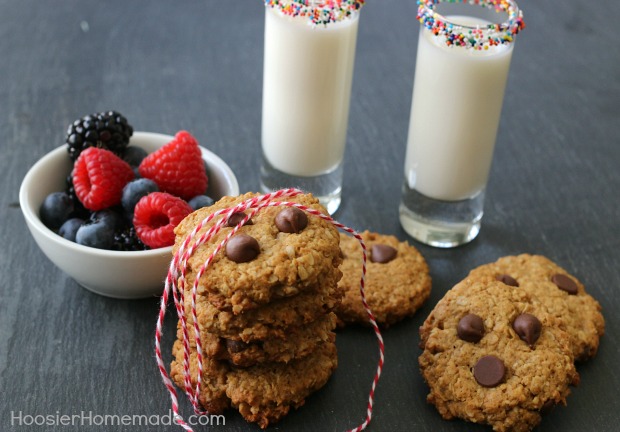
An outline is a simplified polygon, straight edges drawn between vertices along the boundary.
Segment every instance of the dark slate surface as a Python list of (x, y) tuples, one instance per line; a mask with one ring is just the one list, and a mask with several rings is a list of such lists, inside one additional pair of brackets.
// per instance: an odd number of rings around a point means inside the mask
[[(182, 128), (192, 131), (204, 145), (223, 157), (237, 174), (242, 191), (257, 190), (262, 82), (263, 5), (259, 0), (165, 2), (0, 0), (0, 173), (0, 235), (0, 431), (55, 430), (182, 430), (170, 427), (18, 426), (15, 415), (163, 415), (171, 406), (154, 363), (153, 340), (158, 300), (118, 301), (87, 292), (48, 261), (29, 236), (17, 203), (19, 185), (28, 168), (42, 155), (62, 143), (67, 124), (84, 114), (107, 109), (121, 110), (137, 129), (171, 134)], [(425, 400), (426, 388), (417, 369), (417, 328), (441, 296), (471, 268), (507, 254), (526, 252), (545, 254), (578, 276), (603, 306), (608, 328), (597, 358), (579, 367), (582, 381), (569, 398), (568, 407), (557, 409), (542, 421), (539, 431), (612, 431), (620, 424), (619, 363), (620, 255), (620, 132), (620, 47), (617, 38), (620, 3), (612, 0), (547, 2), (521, 1), (528, 27), (519, 39), (513, 58), (481, 233), (472, 244), (452, 250), (439, 250), (416, 244), (428, 260), (434, 281), (432, 296), (426, 306), (412, 319), (385, 332), (386, 362), (384, 374), (376, 393), (376, 413), (369, 431), (479, 431), (488, 430), (459, 421), (445, 422)], [(413, 0), (369, 0), (361, 18), (345, 168), (344, 201), (336, 219), (357, 229), (370, 229), (409, 239), (398, 223), (397, 213), (412, 86), (418, 28)], [(326, 387), (271, 430), (293, 431), (338, 430), (355, 427), (362, 421), (377, 356), (376, 342), (370, 330), (350, 329), (339, 334), (340, 367)], [(259, 430), (231, 412), (223, 425), (210, 430), (243, 431)], [(168, 353), (175, 322), (167, 320), (165, 348)], [(182, 396), (182, 413), (191, 414), (189, 402)]]

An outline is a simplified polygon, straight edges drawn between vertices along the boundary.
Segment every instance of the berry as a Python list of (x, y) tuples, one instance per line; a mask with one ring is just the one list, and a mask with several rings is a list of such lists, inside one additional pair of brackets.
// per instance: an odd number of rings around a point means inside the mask
[(66, 221), (74, 210), (74, 206), (72, 201), (68, 194), (64, 192), (53, 192), (46, 197), (41, 205), (39, 210), (40, 218), (44, 225), (54, 231), (60, 228), (62, 224)]
[(73, 177), (71, 173), (66, 179), (66, 187), (65, 191), (68, 195), (72, 201), (74, 206), (74, 210), (69, 217), (73, 218), (88, 219), (90, 216), (91, 212), (82, 205), (81, 201), (77, 197), (75, 193), (75, 189), (73, 183)]
[(189, 200), (188, 203), (193, 210), (197, 210), (204, 207), (208, 207), (214, 204), (214, 200), (211, 198), (205, 195), (198, 195)]
[(173, 140), (155, 152), (147, 156), (140, 164), (139, 171), (142, 177), (151, 179), (157, 183), (160, 190), (177, 196), (187, 201), (197, 195), (204, 194), (207, 188), (208, 180), (199, 146), (194, 137), (185, 131), (179, 131)]
[(140, 199), (150, 193), (160, 191), (157, 185), (153, 180), (142, 178), (127, 183), (122, 192), (121, 203), (126, 216), (129, 220), (133, 220), (133, 215), (135, 206)]
[(69, 155), (73, 161), (77, 160), (81, 152), (87, 148), (92, 147), (97, 147), (107, 149), (120, 156), (124, 154), (125, 148), (128, 146), (130, 137), (134, 134), (132, 126), (128, 124), (127, 119), (119, 113), (114, 111), (108, 111), (88, 115), (73, 122), (68, 128), (66, 140)]
[(152, 248), (159, 248), (173, 245), (175, 240), (174, 229), (185, 217), (193, 211), (191, 207), (184, 200), (164, 192), (154, 192), (140, 199), (134, 210), (134, 216), (133, 223), (138, 237), (143, 243)]
[(112, 249), (114, 242), (114, 236), (116, 231), (122, 224), (122, 219), (119, 214), (109, 209), (93, 213), (90, 220), (78, 228), (76, 235), (76, 243), (87, 246), (102, 249)]
[(132, 167), (138, 167), (142, 161), (148, 154), (145, 150), (140, 147), (134, 146), (128, 146), (125, 151), (122, 158)]
[(113, 249), (121, 251), (136, 251), (147, 250), (148, 248), (137, 236), (134, 227), (130, 225), (126, 227), (126, 228), (116, 232), (114, 236), (114, 240)]
[(134, 178), (134, 174), (131, 168), (127, 163), (111, 152), (107, 150), (92, 147), (83, 151), (75, 163), (73, 173), (73, 182), (76, 195), (86, 208), (95, 211), (119, 204), (122, 196), (122, 191), (126, 184)]
[(64, 238), (75, 243), (76, 239), (77, 230), (84, 224), (84, 220), (79, 218), (71, 218), (66, 221), (59, 229), (58, 234)]

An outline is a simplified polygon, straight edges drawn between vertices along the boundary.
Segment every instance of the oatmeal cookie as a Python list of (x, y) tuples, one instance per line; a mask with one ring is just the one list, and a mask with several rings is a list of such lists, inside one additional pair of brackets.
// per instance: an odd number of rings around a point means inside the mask
[[(308, 215), (301, 210), (288, 207), (277, 206), (262, 209), (231, 238), (224, 249), (217, 254), (200, 280), (200, 289), (210, 294), (211, 304), (222, 310), (228, 310), (235, 314), (264, 305), (280, 298), (292, 297), (316, 286), (322, 275), (338, 267), (341, 262), (338, 231), (332, 224), (316, 216)], [(175, 229), (176, 241), (173, 251), (175, 253), (195, 227), (209, 215), (219, 210), (232, 207), (259, 194), (249, 193), (236, 197), (224, 197), (213, 205), (196, 211), (186, 217)], [(194, 275), (233, 227), (227, 225), (209, 242), (198, 247), (188, 261), (188, 273)], [(304, 194), (282, 200), (298, 203), (327, 214), (316, 198), (309, 194)], [(199, 235), (207, 231), (222, 215), (207, 224), (199, 231)], [(244, 215), (237, 215), (229, 225), (234, 226)]]
[[(431, 290), (431, 280), (428, 267), (424, 259), (417, 249), (405, 242), (400, 242), (396, 237), (365, 231), (361, 235), (368, 249), (367, 270), (365, 282), (365, 296), (377, 322), (386, 327), (414, 314), (428, 298)], [(343, 276), (339, 283), (344, 292), (344, 296), (336, 311), (341, 326), (353, 323), (368, 324), (368, 316), (363, 306), (359, 290), (361, 273), (362, 250), (358, 240), (351, 236), (340, 233), (340, 243), (344, 258), (340, 268)]]
[[(229, 407), (237, 408), (243, 417), (248, 421), (257, 423), (263, 428), (279, 420), (289, 412), (291, 408), (298, 408), (304, 404), (305, 398), (325, 384), (337, 366), (337, 353), (335, 343), (329, 342), (322, 345), (309, 356), (286, 363), (267, 363), (245, 368), (236, 368), (223, 361), (203, 357), (203, 373), (199, 400), (202, 406), (212, 414), (220, 414)], [(183, 372), (183, 347), (181, 342), (176, 340), (173, 351), (174, 359), (171, 365), (171, 377), (180, 388), (185, 388)], [(196, 350), (192, 347), (190, 357), (190, 367), (191, 385), (195, 387), (198, 368)]]
[[(336, 280), (327, 278), (325, 282), (295, 296), (273, 301), (259, 308), (251, 309), (239, 314), (221, 310), (211, 304), (204, 296), (198, 295), (196, 309), (201, 331), (212, 333), (224, 338), (240, 340), (246, 343), (259, 340), (263, 341), (270, 338), (287, 338), (290, 327), (301, 327), (317, 320), (332, 311), (340, 301), (342, 297), (342, 291), (338, 286)], [(193, 322), (191, 318), (191, 295), (185, 294), (185, 315), (189, 323)]]
[(325, 385), (337, 366), (337, 352), (335, 343), (327, 343), (320, 346), (314, 353), (299, 360), (295, 360), (287, 364), (263, 364), (248, 368), (237, 368), (228, 376), (226, 392), (233, 405), (247, 421), (256, 422), (264, 429), (269, 423), (275, 423), (288, 413), (291, 408), (298, 408), (305, 403), (305, 398)]
[(586, 292), (582, 283), (562, 268), (544, 256), (523, 254), (516, 256), (509, 256), (501, 258), (495, 262), (481, 266), (471, 271), (468, 277), (474, 279), (487, 278), (501, 280), (506, 284), (516, 286), (532, 295), (534, 303), (540, 303), (546, 308), (548, 312), (558, 318), (561, 327), (569, 334), (574, 356), (577, 361), (584, 361), (594, 356), (598, 349), (600, 337), (604, 334), (605, 326), (600, 304)]
[(422, 353), (418, 359), (421, 372), (430, 389), (427, 400), (435, 405), (442, 417), (449, 419), (457, 417), (472, 422), (491, 425), (495, 431), (529, 431), (540, 422), (542, 414), (558, 404), (565, 404), (570, 386), (579, 383), (568, 335), (558, 327), (557, 319), (532, 301), (529, 293), (493, 280), (469, 280), (460, 282), (440, 300), (420, 329)]
[[(201, 338), (203, 351), (206, 356), (219, 360), (226, 360), (234, 366), (247, 367), (260, 363), (275, 362), (287, 363), (292, 360), (302, 358), (310, 354), (323, 344), (335, 342), (335, 335), (333, 331), (336, 325), (336, 317), (334, 313), (330, 313), (302, 327), (292, 327), (287, 330), (287, 339), (271, 338), (262, 341), (244, 342), (239, 339), (227, 339), (211, 333), (201, 332)], [(190, 327), (188, 331), (188, 338), (191, 346), (195, 347), (194, 329)], [(182, 330), (179, 325), (177, 332), (177, 338), (182, 339)]]
[[(220, 414), (225, 410), (231, 407), (230, 400), (226, 395), (226, 385), (230, 367), (225, 363), (209, 357), (203, 356), (202, 362), (203, 370), (202, 374), (201, 391), (199, 397), (200, 405), (208, 412), (214, 414)], [(174, 343), (172, 352), (173, 358), (170, 367), (170, 377), (177, 386), (185, 391), (184, 370), (183, 364), (184, 354), (183, 342), (178, 338)], [(198, 371), (198, 362), (195, 344), (190, 350), (189, 364), (190, 368), (190, 379), (192, 390), (196, 387)]]

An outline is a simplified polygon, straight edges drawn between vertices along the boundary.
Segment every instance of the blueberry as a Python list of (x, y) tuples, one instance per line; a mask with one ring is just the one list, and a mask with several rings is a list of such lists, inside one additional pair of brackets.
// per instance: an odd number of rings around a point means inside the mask
[(69, 217), (69, 216), (74, 210), (74, 206), (73, 202), (67, 193), (63, 192), (55, 192), (48, 195), (44, 200), (39, 209), (40, 218), (44, 225), (53, 230), (57, 230)]
[(208, 207), (214, 204), (214, 200), (211, 198), (205, 195), (197, 195), (188, 201), (188, 203), (193, 210), (197, 210), (204, 207)]
[(153, 180), (142, 178), (130, 182), (125, 186), (123, 190), (121, 202), (125, 215), (129, 220), (133, 219), (134, 208), (139, 200), (150, 193), (160, 191), (157, 185)]
[(122, 214), (122, 209), (119, 207), (113, 207), (106, 209), (91, 213), (90, 222), (93, 223), (97, 223), (102, 222), (107, 225), (116, 230), (123, 227), (125, 223)]
[(75, 243), (76, 239), (76, 234), (78, 229), (84, 224), (84, 220), (79, 218), (71, 218), (66, 221), (59, 229), (58, 234), (64, 238)]
[(148, 154), (145, 150), (139, 147), (135, 146), (128, 146), (125, 150), (123, 158), (130, 166), (135, 167), (139, 166), (142, 161)]
[(114, 238), (115, 232), (123, 223), (121, 215), (111, 209), (107, 209), (93, 213), (90, 220), (78, 228), (76, 235), (76, 241), (78, 244), (101, 249), (112, 249), (114, 245)]

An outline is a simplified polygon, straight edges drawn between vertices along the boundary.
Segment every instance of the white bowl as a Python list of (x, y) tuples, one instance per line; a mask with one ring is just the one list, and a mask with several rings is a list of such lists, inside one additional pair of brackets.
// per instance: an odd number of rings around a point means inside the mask
[[(39, 218), (39, 208), (45, 197), (52, 192), (64, 190), (72, 165), (64, 145), (52, 151), (36, 162), (26, 175), (21, 185), (19, 196), (20, 205), (29, 229), (37, 244), (49, 259), (86, 289), (105, 296), (126, 299), (143, 298), (161, 294), (170, 261), (172, 257), (172, 247), (168, 247), (144, 251), (127, 252), (103, 250), (80, 245), (65, 239), (45, 226)], [(215, 200), (223, 196), (233, 196), (239, 194), (238, 182), (233, 172), (223, 160), (211, 152), (201, 147), (202, 157), (207, 163), (209, 175), (209, 184), (207, 194)], [(144, 132), (134, 132), (129, 144), (141, 147), (150, 153), (171, 141), (173, 136)]]

